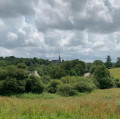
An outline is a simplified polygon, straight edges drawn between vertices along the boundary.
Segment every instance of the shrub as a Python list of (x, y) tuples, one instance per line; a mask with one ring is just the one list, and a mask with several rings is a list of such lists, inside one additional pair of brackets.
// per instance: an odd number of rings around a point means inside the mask
[(77, 74), (75, 70), (76, 69), (71, 69), (69, 73), (70, 73), (70, 76), (76, 76)]
[(99, 67), (98, 65), (94, 73), (95, 80), (96, 79), (97, 80), (99, 84), (99, 88), (102, 89), (111, 88), (115, 85), (113, 79), (112, 79), (108, 70), (104, 65), (100, 65)]
[(66, 74), (65, 70), (63, 69), (59, 66), (52, 66), (49, 71), (49, 75), (50, 73), (51, 78), (56, 79), (58, 79), (65, 76)]
[(77, 80), (79, 76), (65, 76), (67, 77), (62, 77), (61, 80), (64, 84), (68, 84), (73, 85), (77, 83)]
[(117, 88), (118, 86), (120, 89), (120, 80), (118, 79), (113, 79), (114, 82)]
[(51, 79), (50, 76), (46, 76), (46, 75), (42, 77), (42, 81), (44, 84), (48, 84), (49, 83)]
[(0, 68), (0, 80), (5, 80), (7, 76), (7, 70), (2, 68)]
[(61, 81), (59, 80), (53, 80), (48, 84), (47, 91), (50, 93), (56, 93), (58, 87), (61, 83)]
[(27, 79), (25, 88), (26, 92), (40, 93), (42, 93), (44, 90), (44, 86), (41, 80), (38, 76), (32, 75)]
[(75, 89), (79, 91), (77, 92), (91, 92), (93, 89), (94, 91), (95, 85), (93, 82), (85, 81), (84, 80), (80, 82), (75, 85)]
[(3, 87), (4, 93), (17, 93), (17, 89), (18, 85), (17, 80), (15, 78), (7, 77), (4, 82)]
[(86, 78), (85, 77), (73, 76), (69, 77), (71, 76), (68, 76), (64, 77), (60, 80), (65, 84), (69, 84), (75, 88), (73, 89), (75, 89), (79, 92), (89, 92), (95, 89), (96, 87), (92, 79)]
[(27, 67), (25, 63), (19, 63), (18, 65), (17, 63), (17, 68), (26, 69), (27, 69)]
[(18, 83), (17, 89), (17, 93), (24, 93), (25, 92), (26, 80), (25, 79), (23, 80), (17, 80), (17, 85)]
[(64, 85), (60, 85), (57, 90), (57, 92), (59, 95), (66, 96), (66, 97), (69, 96), (73, 96), (79, 94), (77, 92), (71, 85), (67, 84), (62, 84)]
[(102, 89), (106, 89), (111, 88), (115, 86), (115, 84), (112, 78), (104, 77), (106, 78), (101, 78), (98, 80), (99, 84), (99, 88)]

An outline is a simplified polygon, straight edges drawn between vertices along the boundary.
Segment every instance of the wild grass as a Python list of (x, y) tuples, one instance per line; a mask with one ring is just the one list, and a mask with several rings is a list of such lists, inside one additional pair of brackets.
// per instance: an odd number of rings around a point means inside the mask
[[(57, 95), (43, 94), (39, 96), (36, 98), (31, 98), (34, 94), (25, 94), (20, 96), (8, 97), (0, 97), (0, 119), (120, 119), (120, 89), (116, 88), (112, 88), (114, 89), (98, 90), (96, 90), (91, 93), (82, 95), (77, 97), (66, 97), (68, 98), (57, 96)], [(46, 96), (45, 95), (50, 95), (48, 97), (48, 98)], [(42, 97), (44, 97), (44, 96), (47, 98), (46, 99)], [(28, 97), (28, 95), (30, 95), (30, 97)], [(49, 98), (49, 97), (53, 97), (51, 98)], [(27, 99), (26, 96), (26, 95), (27, 95)]]
[(120, 79), (120, 68), (113, 68), (109, 70), (111, 74), (114, 78)]

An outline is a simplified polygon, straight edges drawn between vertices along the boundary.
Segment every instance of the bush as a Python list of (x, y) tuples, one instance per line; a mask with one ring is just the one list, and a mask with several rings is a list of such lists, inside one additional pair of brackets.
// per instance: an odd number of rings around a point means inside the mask
[(59, 80), (53, 80), (48, 84), (47, 91), (50, 93), (56, 93), (58, 86), (61, 85), (61, 81)]
[(63, 69), (59, 66), (52, 66), (49, 71), (49, 75), (50, 73), (51, 78), (56, 79), (58, 79), (65, 76), (66, 74), (65, 70)]
[(32, 75), (27, 79), (25, 88), (26, 92), (40, 93), (42, 93), (44, 90), (44, 86), (41, 80), (38, 76)]
[(99, 84), (99, 88), (102, 89), (106, 89), (110, 88), (115, 87), (115, 84), (112, 78), (111, 78), (105, 77), (107, 78), (101, 78), (98, 80)]
[(75, 89), (79, 92), (90, 92), (94, 90), (95, 88), (95, 84), (91, 81), (83, 80), (81, 81), (75, 85)]
[(70, 76), (76, 76), (77, 74), (75, 70), (76, 69), (71, 69), (69, 73), (70, 73)]
[(109, 71), (108, 70), (104, 65), (100, 65), (99, 67), (98, 65), (94, 73), (95, 80), (96, 79), (97, 80), (99, 84), (99, 88), (102, 89), (112, 88), (115, 84), (113, 80), (110, 75)]
[(73, 85), (77, 83), (77, 78), (78, 80), (79, 76), (65, 76), (67, 77), (62, 77), (61, 80), (64, 84), (68, 84)]
[(2, 68), (0, 68), (0, 80), (5, 80), (7, 76), (7, 70)]
[(114, 82), (117, 88), (118, 86), (120, 89), (120, 80), (118, 79), (113, 79)]
[(25, 63), (19, 63), (18, 65), (17, 63), (17, 68), (26, 69), (27, 69), (27, 67)]
[(48, 84), (49, 83), (51, 79), (50, 76), (44, 76), (42, 77), (42, 81), (44, 84)]
[(3, 85), (3, 89), (4, 93), (17, 93), (17, 89), (18, 85), (17, 80), (15, 78), (7, 77), (4, 82)]
[(85, 77), (73, 76), (69, 77), (71, 76), (65, 76), (67, 77), (63, 77), (61, 80), (64, 84), (68, 84), (74, 87), (74, 89), (75, 89), (79, 92), (89, 92), (95, 89), (96, 87), (92, 79), (86, 78)]
[(60, 85), (57, 90), (57, 92), (58, 94), (66, 97), (69, 96), (73, 96), (78, 94), (78, 93), (71, 85), (67, 84), (62, 84), (64, 85)]
[(25, 79), (23, 80), (17, 80), (18, 87), (17, 88), (17, 93), (24, 93), (25, 92), (26, 80)]

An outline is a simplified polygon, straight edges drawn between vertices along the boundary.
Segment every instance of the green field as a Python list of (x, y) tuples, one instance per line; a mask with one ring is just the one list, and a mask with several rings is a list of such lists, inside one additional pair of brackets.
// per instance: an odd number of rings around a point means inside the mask
[(120, 68), (113, 68), (109, 70), (111, 74), (114, 78), (120, 79)]
[[(0, 119), (120, 119), (120, 89), (116, 88), (112, 88), (114, 89), (98, 90), (96, 90), (89, 94), (87, 94), (87, 93), (77, 97), (70, 97), (66, 98), (55, 95), (47, 94), (38, 95), (36, 94), (28, 94), (20, 95), (9, 97), (0, 97)], [(29, 98), (31, 97), (36, 97), (34, 98)]]

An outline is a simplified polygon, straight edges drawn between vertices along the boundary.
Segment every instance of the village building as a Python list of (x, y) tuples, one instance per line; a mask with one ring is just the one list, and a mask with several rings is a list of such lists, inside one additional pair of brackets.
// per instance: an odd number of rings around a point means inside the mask
[(59, 54), (59, 59), (55, 60), (51, 60), (52, 62), (58, 64), (62, 62), (61, 59), (60, 55)]

